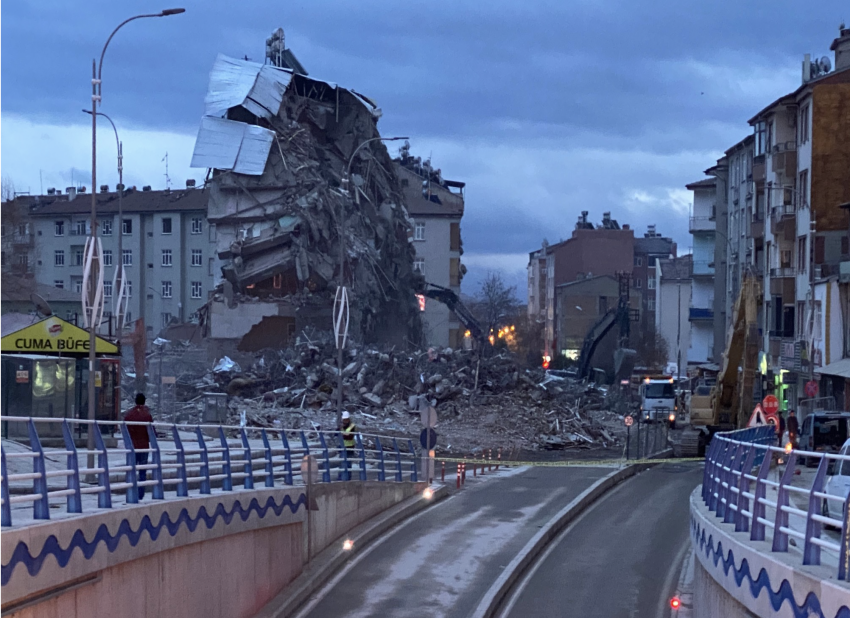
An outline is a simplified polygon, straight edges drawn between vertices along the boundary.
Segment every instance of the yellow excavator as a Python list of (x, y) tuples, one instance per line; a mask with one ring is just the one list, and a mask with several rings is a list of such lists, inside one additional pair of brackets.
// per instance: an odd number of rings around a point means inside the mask
[(713, 386), (698, 382), (685, 405), (680, 407), (680, 418), (685, 426), (679, 430), (672, 430), (670, 436), (675, 456), (684, 457), (702, 456), (714, 433), (744, 427), (748, 422), (752, 407), (754, 383), (758, 368), (758, 354), (760, 343), (758, 328), (758, 305), (762, 294), (760, 284), (754, 276), (748, 275), (744, 279), (734, 308), (732, 330), (723, 358), (723, 364)]

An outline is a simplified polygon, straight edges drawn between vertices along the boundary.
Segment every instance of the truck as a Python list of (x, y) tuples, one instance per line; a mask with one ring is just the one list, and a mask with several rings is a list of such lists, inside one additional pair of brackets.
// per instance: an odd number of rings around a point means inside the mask
[(646, 376), (641, 382), (639, 388), (640, 407), (641, 421), (646, 422), (665, 421), (669, 420), (669, 415), (678, 413), (678, 405), (673, 376)]

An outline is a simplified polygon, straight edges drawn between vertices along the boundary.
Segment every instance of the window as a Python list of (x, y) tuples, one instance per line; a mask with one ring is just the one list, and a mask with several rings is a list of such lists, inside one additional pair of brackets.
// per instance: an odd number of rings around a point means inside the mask
[(132, 235), (132, 219), (123, 219), (122, 224), (122, 235)]
[(64, 250), (55, 250), (54, 255), (54, 266), (61, 267), (65, 265), (65, 255)]
[(62, 280), (54, 280), (54, 287), (60, 289), (64, 289), (64, 281)]
[(216, 226), (215, 224), (211, 224), (208, 226), (209, 232), (209, 241), (214, 241), (217, 239)]
[(653, 277), (648, 277), (647, 280), (647, 289), (653, 290), (656, 289), (656, 279)]
[(112, 236), (112, 218), (102, 220), (100, 225), (101, 235), (108, 236)]
[(76, 313), (70, 310), (66, 312), (66, 320), (76, 325)]
[(172, 266), (172, 249), (163, 249), (162, 253), (161, 266), (168, 267)]
[(27, 266), (28, 262), (28, 254), (24, 253), (20, 253), (19, 252), (17, 261), (19, 265), (23, 266)]
[(424, 271), (425, 265), (424, 259), (418, 258), (413, 261), (413, 270), (424, 275)]
[(756, 124), (755, 129), (755, 156), (763, 155), (765, 152), (765, 141), (766, 125), (764, 121), (761, 121)]
[(460, 258), (450, 258), (450, 279), (449, 286), (459, 286), (461, 277), (460, 268)]
[(165, 217), (161, 219), (162, 230), (162, 234), (172, 234), (172, 219), (169, 217)]
[(772, 149), (774, 141), (774, 123), (771, 119), (767, 126), (766, 139), (766, 143), (765, 145), (767, 150), (769, 151)]
[(799, 273), (803, 273), (806, 271), (807, 257), (807, 240), (806, 236), (800, 236), (798, 239), (798, 259), (797, 268)]
[(172, 281), (162, 281), (161, 292), (162, 298), (172, 298)]
[(198, 299), (202, 298), (202, 283), (198, 281), (193, 281), (191, 284), (191, 298)]
[(122, 262), (124, 266), (132, 266), (133, 261), (132, 260), (132, 249), (123, 249), (122, 254)]
[(113, 264), (113, 259), (112, 250), (104, 250), (103, 252), (103, 256), (104, 266), (112, 266)]
[[(132, 297), (132, 281), (128, 279), (127, 279), (125, 283), (126, 285), (126, 298), (128, 298)], [(131, 321), (130, 314), (131, 313), (127, 312), (126, 316), (126, 322), (130, 322)]]
[(639, 267), (643, 265), (643, 261), (642, 257), (638, 256), (634, 256), (634, 266)]
[(657, 258), (655, 256), (652, 256), (648, 257), (647, 262), (649, 267), (654, 268), (656, 265)]
[(214, 273), (214, 258), (208, 258), (208, 275), (213, 277)]
[(84, 262), (84, 248), (78, 248), (74, 250), (74, 266), (83, 266)]
[(637, 289), (641, 289), (642, 287), (642, 279), (636, 278), (634, 280), (634, 287)]
[(647, 310), (650, 311), (655, 311), (656, 301), (654, 298), (649, 298), (647, 301)]
[(810, 105), (806, 103), (800, 110), (799, 128), (800, 138), (800, 143), (803, 144), (809, 141), (809, 123)]
[(421, 241), (425, 240), (425, 223), (416, 223), (415, 226), (414, 236), (414, 240)]
[(78, 293), (82, 293), (82, 289), (83, 283), (82, 279), (77, 278), (73, 280), (73, 283), (74, 291)]
[(807, 198), (808, 194), (809, 174), (809, 170), (804, 170), (799, 173), (798, 192), (799, 197), (798, 204), (798, 208), (806, 208), (808, 204)]
[(162, 315), (162, 327), (164, 328), (170, 325), (172, 317), (170, 313), (166, 312), (164, 312), (160, 315)]
[(195, 266), (199, 267), (203, 265), (202, 250), (200, 249), (192, 249), (191, 254), (191, 266), (195, 267)]
[(450, 251), (460, 251), (461, 249), (460, 226), (459, 222), (451, 222), (450, 225)]
[(74, 230), (72, 235), (83, 236), (87, 235), (87, 221), (83, 220), (75, 222)]
[(64, 236), (64, 222), (62, 221), (56, 221), (54, 225), (54, 230), (55, 236)]
[(110, 281), (104, 281), (103, 286), (104, 293), (104, 297), (108, 298), (112, 297), (112, 282)]
[(191, 234), (202, 234), (202, 218), (198, 217), (193, 217), (191, 224)]

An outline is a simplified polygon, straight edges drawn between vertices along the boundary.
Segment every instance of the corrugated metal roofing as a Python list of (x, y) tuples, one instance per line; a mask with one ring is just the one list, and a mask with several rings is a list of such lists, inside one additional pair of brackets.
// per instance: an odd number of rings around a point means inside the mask
[(232, 107), (241, 106), (257, 116), (268, 119), (276, 115), (279, 111), (283, 96), (292, 78), (292, 72), (282, 68), (231, 58), (219, 53), (210, 72), (210, 79), (205, 101), (205, 115), (219, 117)]
[(274, 136), (274, 132), (264, 128), (249, 124), (205, 115), (202, 119), (190, 166), (198, 168), (212, 168), (231, 171), (248, 175), (262, 175)]

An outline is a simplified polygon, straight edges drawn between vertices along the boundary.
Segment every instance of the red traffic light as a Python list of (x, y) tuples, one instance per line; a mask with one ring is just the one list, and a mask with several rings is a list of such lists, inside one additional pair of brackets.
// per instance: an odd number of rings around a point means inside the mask
[(681, 605), (681, 602), (679, 598), (675, 596), (671, 598), (670, 603), (672, 609), (679, 609)]

